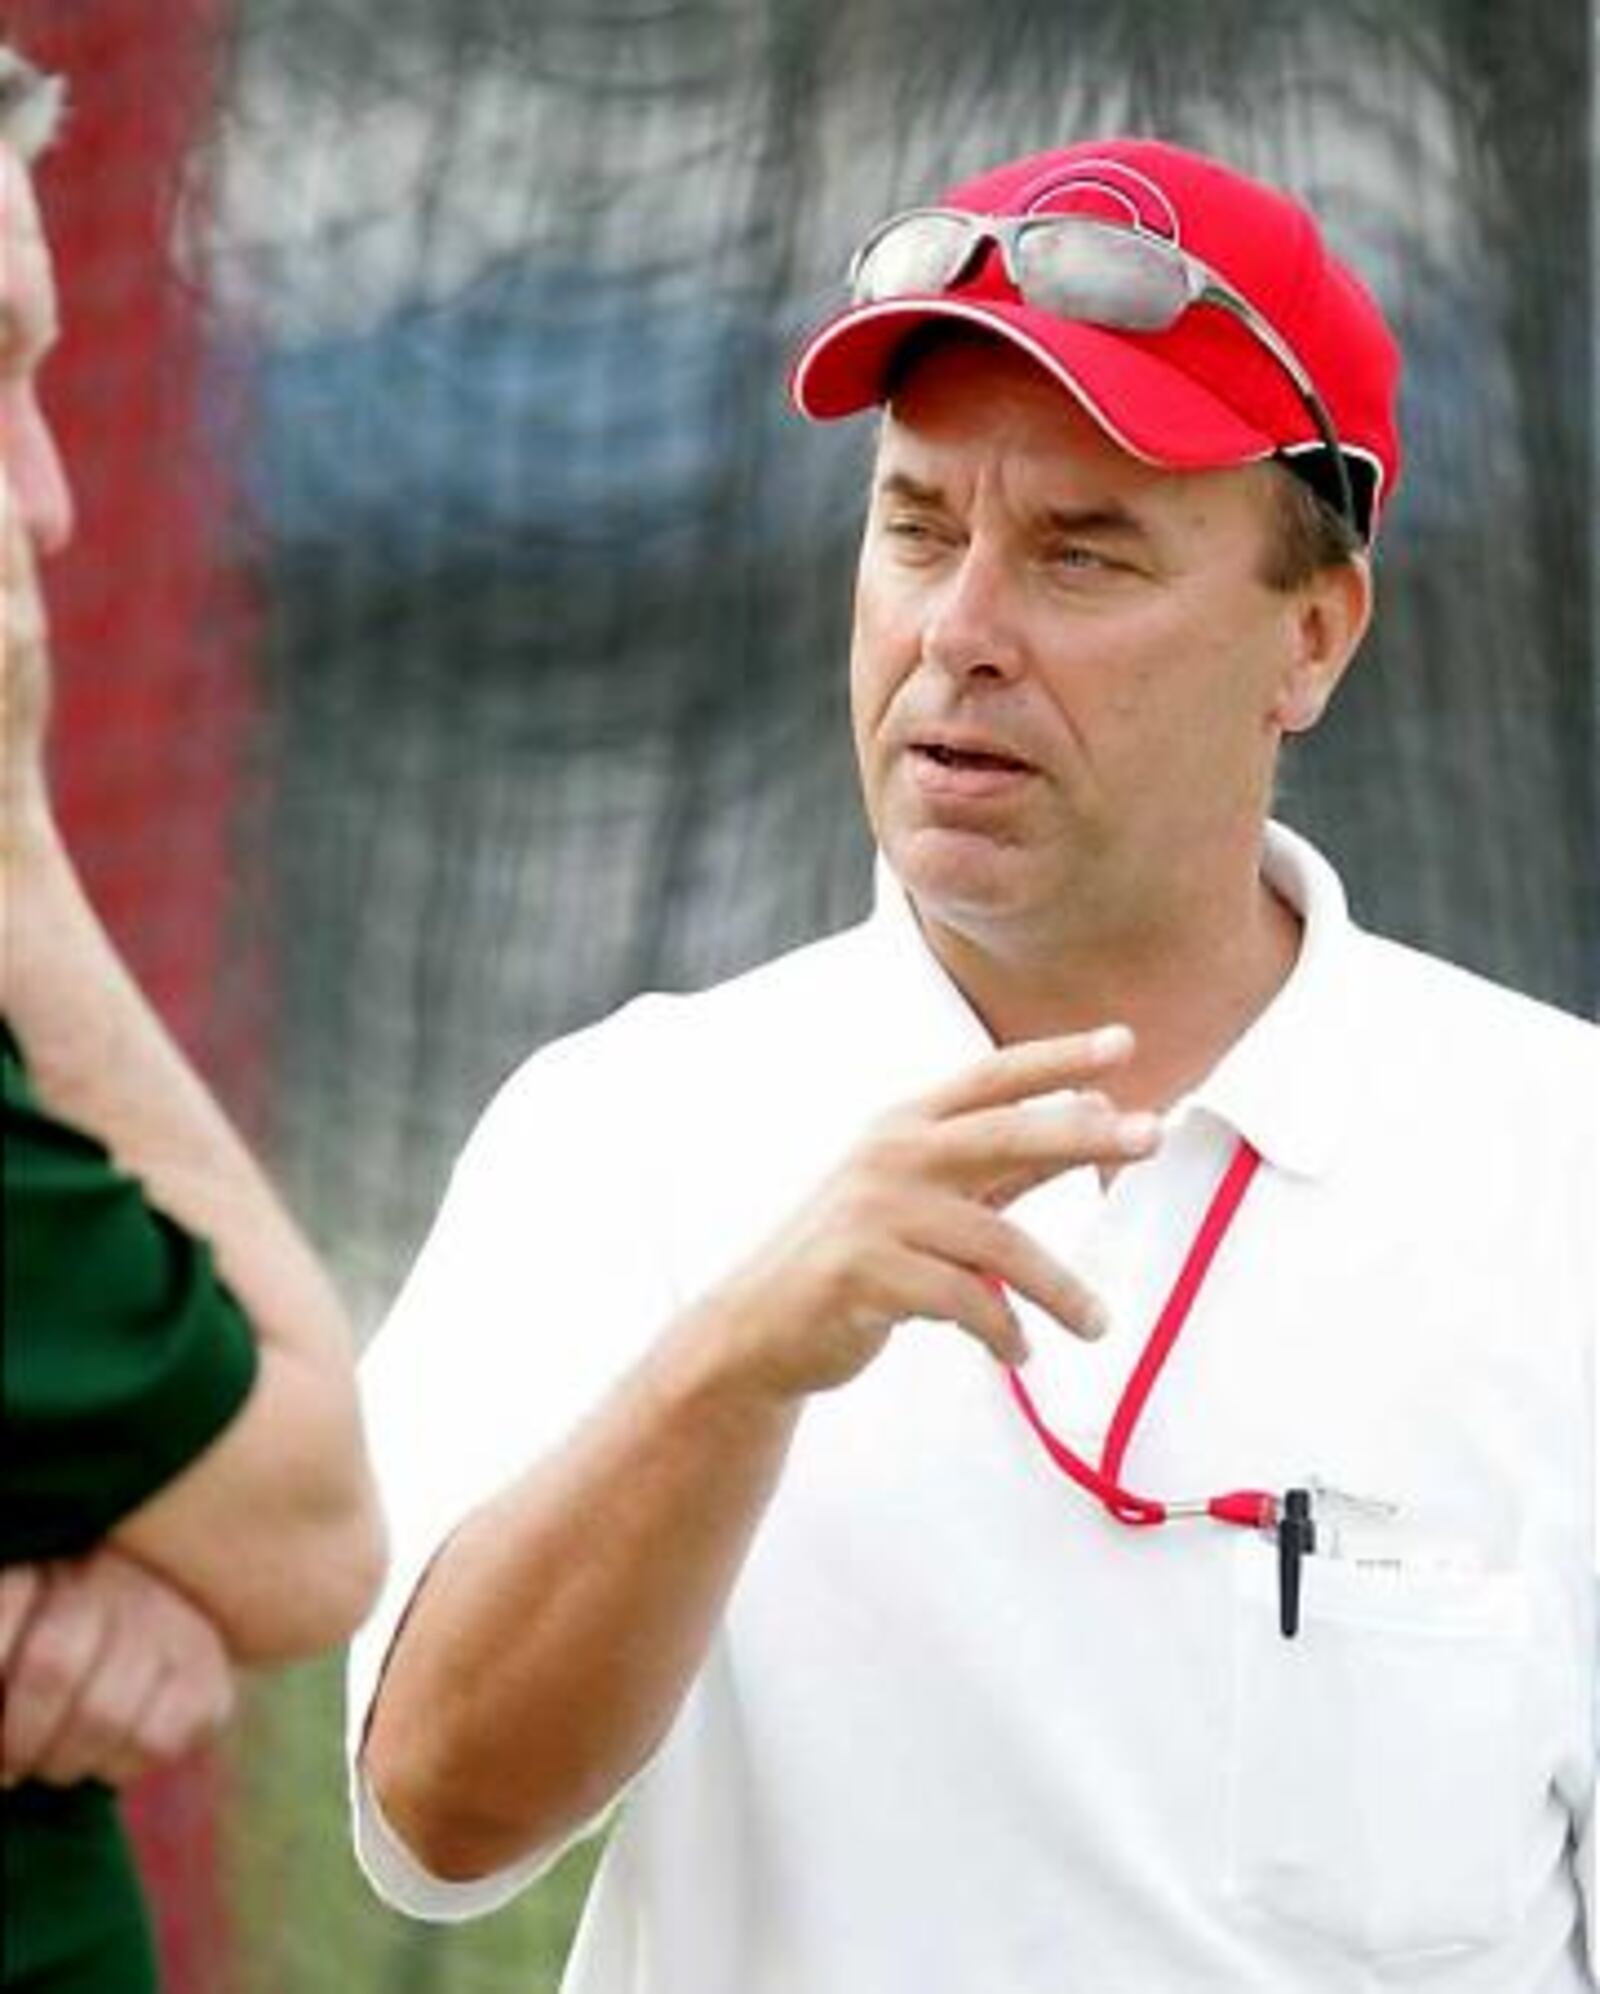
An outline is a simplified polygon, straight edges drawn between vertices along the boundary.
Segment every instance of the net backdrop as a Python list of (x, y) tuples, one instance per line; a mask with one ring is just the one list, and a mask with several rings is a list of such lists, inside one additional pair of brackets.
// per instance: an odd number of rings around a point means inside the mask
[[(35, 59), (70, 74), (77, 111), (40, 183), (59, 250), (69, 336), (46, 382), (79, 489), (82, 535), (51, 576), (61, 687), (57, 764), (64, 809), (96, 893), (140, 973), (276, 1167), (370, 1330), (416, 1249), (460, 1140), (493, 1087), (528, 1050), (649, 986), (698, 986), (862, 911), (870, 866), (848, 752), (843, 661), (867, 425), (811, 430), (786, 410), (783, 372), (799, 332), (830, 305), (848, 250), (872, 220), (1005, 153), (1121, 127), (1202, 145), (1302, 192), (1383, 296), (1406, 345), (1408, 476), (1385, 533), (1377, 630), (1327, 722), (1290, 760), (1281, 810), (1337, 856), (1365, 920), (1580, 1011), (1600, 987), (1594, 643), (1593, 25), (1579, 1), (995, 0), (541, 0), (29, 0), (10, 14)], [(465, 1932), (412, 1927), (368, 1900), (345, 1851), (333, 1665), (295, 1670), (258, 1693), (226, 1765), (151, 1783), (136, 1807), (176, 1994), (462, 1994), (555, 1986), (584, 1858), (505, 1915)]]

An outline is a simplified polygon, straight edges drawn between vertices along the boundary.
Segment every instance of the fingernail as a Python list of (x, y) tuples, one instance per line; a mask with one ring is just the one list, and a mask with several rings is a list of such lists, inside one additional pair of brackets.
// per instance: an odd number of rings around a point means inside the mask
[(1142, 1149), (1153, 1145), (1159, 1140), (1162, 1130), (1161, 1119), (1155, 1114), (1141, 1111), (1128, 1114), (1122, 1118), (1119, 1131), (1122, 1142), (1129, 1148)]
[(1081, 1332), (1088, 1340), (1099, 1340), (1109, 1331), (1111, 1324), (1109, 1313), (1103, 1305), (1096, 1303), (1091, 1305), (1084, 1315), (1081, 1326)]
[(1090, 1051), (1097, 1057), (1108, 1058), (1120, 1055), (1131, 1049), (1134, 1041), (1134, 1035), (1130, 1027), (1121, 1023), (1115, 1023), (1098, 1029), (1091, 1034), (1089, 1044)]

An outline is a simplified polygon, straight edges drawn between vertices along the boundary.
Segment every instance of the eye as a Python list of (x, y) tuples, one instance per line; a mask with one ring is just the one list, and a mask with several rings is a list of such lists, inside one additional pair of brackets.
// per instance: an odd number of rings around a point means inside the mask
[(950, 529), (939, 521), (921, 513), (893, 512), (884, 517), (881, 529), (883, 535), (901, 555), (912, 558), (931, 558), (937, 556), (952, 540)]
[(1046, 560), (1050, 566), (1068, 572), (1098, 571), (1114, 565), (1104, 553), (1092, 546), (1080, 543), (1064, 543), (1047, 551)]
[(1079, 584), (1088, 581), (1110, 580), (1131, 575), (1137, 571), (1127, 558), (1094, 541), (1073, 540), (1055, 543), (1044, 548), (1041, 559), (1043, 568), (1051, 577), (1066, 583)]

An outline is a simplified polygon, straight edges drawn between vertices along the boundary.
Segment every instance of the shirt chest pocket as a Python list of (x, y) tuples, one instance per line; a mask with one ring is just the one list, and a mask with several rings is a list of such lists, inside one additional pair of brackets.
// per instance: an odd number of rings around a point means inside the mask
[(1537, 1830), (1547, 1782), (1536, 1762), (1529, 1687), (1530, 1605), (1521, 1575), (1410, 1573), (1316, 1558), (1307, 1561), (1299, 1636), (1288, 1642), (1279, 1634), (1275, 1550), (1269, 1540), (1240, 1542), (1234, 1576), (1235, 1647), (1229, 1756), (1228, 1891), (1241, 1910), (1311, 1930), (1367, 1961), (1487, 1947), (1514, 1926), (1516, 1858)]

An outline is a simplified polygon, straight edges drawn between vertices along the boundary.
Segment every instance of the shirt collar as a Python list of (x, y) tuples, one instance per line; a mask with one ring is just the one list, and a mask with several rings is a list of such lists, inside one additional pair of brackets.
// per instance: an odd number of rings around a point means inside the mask
[(1354, 934), (1341, 881), (1331, 865), (1308, 841), (1273, 821), (1266, 828), (1262, 875), (1303, 920), (1301, 943), (1294, 967), (1275, 997), (1173, 1113), (1188, 1108), (1211, 1112), (1243, 1136), (1268, 1162), (1298, 1176), (1318, 1177), (1328, 1170), (1353, 1090), (1343, 1049), (1352, 1043), (1355, 1017), (1351, 956)]
[[(1352, 1042), (1355, 1013), (1350, 965), (1354, 929), (1338, 874), (1308, 841), (1274, 821), (1265, 831), (1262, 874), (1304, 923), (1299, 953), (1291, 973), (1273, 999), (1203, 1079), (1170, 1109), (1168, 1120), (1199, 1112), (1216, 1117), (1249, 1142), (1267, 1162), (1296, 1176), (1317, 1177), (1329, 1168), (1352, 1090), (1342, 1049)], [(872, 983), (892, 1063), (904, 1089), (917, 1089), (993, 1049), (987, 1029), (928, 946), (908, 896), (880, 853), (875, 868), (875, 907), (868, 927), (879, 948)]]

